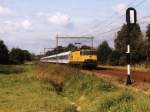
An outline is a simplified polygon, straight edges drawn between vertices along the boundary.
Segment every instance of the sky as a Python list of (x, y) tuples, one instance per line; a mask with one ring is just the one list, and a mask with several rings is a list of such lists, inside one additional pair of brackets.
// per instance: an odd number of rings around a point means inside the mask
[[(99, 45), (102, 41), (107, 40), (112, 48), (114, 45), (114, 40), (116, 36), (116, 32), (120, 29), (117, 28), (125, 23), (125, 12), (128, 7), (132, 7), (136, 8), (138, 15), (138, 21), (141, 26), (142, 31), (145, 32), (147, 26), (150, 22), (150, 18), (147, 17), (150, 16), (150, 11), (149, 3), (150, 5), (150, 0), (0, 0), (0, 38), (5, 42), (9, 49), (14, 48), (12, 47), (17, 47), (28, 50), (33, 53), (38, 54), (43, 51), (44, 48), (54, 48), (56, 41), (56, 36), (74, 36), (72, 37), (79, 36), (91, 36), (95, 37), (94, 42), (95, 46)], [(69, 44), (69, 42), (73, 43), (78, 40), (60, 40), (59, 45), (65, 45)], [(89, 43), (89, 40), (80, 40), (84, 43)]]

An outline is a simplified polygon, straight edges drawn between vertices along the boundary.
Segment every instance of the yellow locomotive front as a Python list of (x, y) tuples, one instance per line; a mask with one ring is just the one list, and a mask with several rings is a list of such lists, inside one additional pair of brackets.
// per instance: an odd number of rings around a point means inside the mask
[(80, 65), (88, 67), (96, 67), (97, 65), (97, 58), (96, 51), (94, 50), (79, 50), (81, 51), (77, 51), (71, 52), (70, 57), (70, 63), (73, 64)]

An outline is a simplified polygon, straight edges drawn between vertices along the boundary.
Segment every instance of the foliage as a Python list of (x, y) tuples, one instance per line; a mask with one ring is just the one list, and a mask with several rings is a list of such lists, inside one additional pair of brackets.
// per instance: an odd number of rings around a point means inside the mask
[(23, 50), (19, 48), (13, 48), (10, 52), (10, 61), (13, 63), (18, 64), (22, 64), (26, 61), (31, 61), (31, 55), (27, 50)]
[(54, 50), (48, 51), (47, 51), (45, 55), (47, 56), (52, 55), (63, 52), (66, 52), (72, 50), (77, 50), (77, 47), (75, 45), (71, 44), (70, 43), (67, 47), (59, 46), (58, 47), (53, 49)]
[(147, 63), (148, 61), (150, 64), (150, 23), (147, 27), (146, 36), (147, 36), (146, 45), (146, 51), (147, 57), (146, 55), (147, 59)]
[(146, 33), (147, 39), (143, 38), (143, 34), (142, 33), (139, 25), (137, 24), (135, 25), (129, 34), (127, 25), (125, 24), (124, 24), (121, 29), (122, 30), (118, 31), (116, 39), (114, 41), (115, 47), (114, 51), (111, 52), (111, 49), (107, 43), (107, 42), (104, 41), (100, 46), (99, 44), (98, 51), (98, 60), (99, 60), (101, 64), (105, 64), (107, 62), (111, 65), (124, 65), (126, 64), (126, 60), (127, 42), (127, 38), (129, 37), (131, 49), (131, 63), (134, 64), (138, 64), (148, 62), (150, 61), (150, 24), (147, 28), (147, 32)]
[(150, 42), (150, 23), (147, 27), (146, 35), (147, 37), (148, 42)]
[(145, 58), (146, 60), (146, 55), (144, 51), (140, 51), (142, 52), (135, 52), (131, 53), (131, 60), (132, 64), (136, 64), (142, 62), (144, 59), (146, 62)]
[[(130, 41), (131, 49), (131, 51), (138, 51), (140, 50), (142, 46), (140, 45), (142, 45), (144, 41), (142, 32), (141, 31), (140, 27), (137, 23), (133, 28), (133, 29), (130, 33), (130, 35), (127, 28), (127, 25), (124, 24), (122, 27), (123, 28), (119, 31), (118, 32), (117, 38), (115, 40), (115, 46), (116, 50), (122, 53), (125, 53), (126, 51), (126, 42), (128, 37)], [(129, 34), (129, 37), (128, 36)]]
[(59, 53), (70, 51), (74, 51), (82, 49), (92, 49), (90, 46), (84, 45), (79, 48), (73, 44), (69, 44), (69, 45), (65, 47), (61, 46), (58, 46), (58, 47), (46, 52), (45, 54), (46, 56), (53, 55)]
[(86, 50), (92, 49), (90, 46), (85, 45), (81, 46), (80, 50), (81, 49), (85, 50), (88, 49)]
[(108, 59), (109, 64), (113, 65), (114, 66), (119, 65), (119, 60), (121, 56), (121, 53), (115, 50), (113, 51), (112, 52), (109, 57), (109, 61)]
[(69, 50), (73, 51), (78, 49), (77, 48), (75, 45), (71, 44), (69, 44), (66, 49)]
[(1, 39), (0, 41), (0, 64), (13, 64), (11, 63), (18, 64), (23, 64), (25, 60), (26, 61), (30, 61), (34, 59), (33, 58), (34, 55), (30, 54), (31, 53), (27, 50), (23, 50), (19, 48), (13, 48), (9, 53), (9, 51), (7, 47)]
[(1, 39), (0, 41), (0, 64), (7, 64), (9, 59), (9, 52), (7, 48), (7, 47)]
[(24, 59), (27, 61), (31, 61), (33, 58), (34, 54), (32, 54), (27, 50), (22, 50), (24, 54)]
[[(127, 40), (128, 37), (130, 41), (131, 51), (132, 54), (131, 55), (132, 63), (135, 64), (139, 63), (145, 60), (146, 59), (145, 56), (146, 55), (144, 51), (145, 50), (144, 47), (145, 49), (144, 45), (145, 43), (142, 32), (141, 31), (140, 26), (137, 24), (134, 26), (130, 33), (131, 34), (129, 34), (127, 25), (125, 23), (122, 27), (122, 28), (119, 32), (118, 30), (117, 37), (115, 40), (115, 49), (120, 53), (124, 55), (125, 55), (125, 53), (127, 50), (126, 44)], [(127, 61), (126, 60), (124, 56), (120, 58), (118, 62), (118, 64), (123, 64)]]
[(109, 46), (107, 42), (108, 41), (103, 41), (102, 44), (99, 45), (97, 51), (98, 56), (97, 54), (98, 58), (98, 62), (101, 64), (106, 64), (109, 56), (111, 54), (112, 50)]

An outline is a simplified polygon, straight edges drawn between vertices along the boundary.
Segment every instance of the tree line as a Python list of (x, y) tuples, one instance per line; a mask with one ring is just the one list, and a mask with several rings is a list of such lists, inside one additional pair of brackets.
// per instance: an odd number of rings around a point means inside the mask
[(65, 47), (61, 46), (59, 46), (50, 51), (47, 51), (45, 54), (45, 56), (48, 56), (60, 53), (70, 51), (74, 51), (84, 49), (92, 49), (90, 46), (84, 45), (80, 47), (80, 48), (76, 46), (73, 44), (69, 44), (69, 45)]
[[(126, 41), (128, 35), (129, 35), (127, 31), (127, 26), (128, 25), (124, 24), (121, 29), (117, 32), (117, 36), (114, 41), (114, 49), (113, 49), (108, 45), (107, 41), (103, 41), (98, 47), (97, 49), (98, 57), (98, 62), (101, 64), (120, 65), (125, 65), (126, 63), (126, 50), (127, 52)], [(144, 35), (140, 28), (139, 24), (136, 24), (130, 34), (131, 53), (131, 60), (132, 64), (141, 64), (146, 63), (146, 64), (150, 63), (150, 23), (147, 27), (146, 36), (144, 36)]]
[(9, 51), (7, 47), (3, 41), (1, 39), (0, 42), (0, 64), (22, 64), (26, 61), (31, 61), (32, 59), (32, 54), (27, 50), (23, 50), (19, 48), (13, 48)]
[[(128, 35), (127, 25), (125, 24), (124, 23), (122, 27), (117, 33), (117, 35), (114, 41), (114, 48), (111, 48), (107, 42), (108, 41), (104, 41), (98, 46), (97, 50), (98, 62), (100, 64), (121, 65), (125, 65), (126, 63), (126, 50), (127, 52), (126, 45), (126, 40)], [(143, 32), (142, 32), (139, 24), (136, 24), (130, 34), (131, 53), (131, 60), (132, 64), (149, 63), (150, 63), (150, 23), (147, 27), (146, 36), (144, 36)], [(20, 64), (24, 63), (26, 61), (31, 61), (33, 56), (29, 51), (20, 49), (21, 48), (13, 48), (9, 51), (7, 47), (1, 39), (0, 41), (0, 64), (5, 64), (9, 63)], [(92, 49), (91, 47), (84, 45), (80, 48), (72, 44), (70, 44), (66, 47), (58, 46), (58, 47), (51, 51), (48, 51), (44, 54), (47, 56), (55, 54), (72, 50), (87, 49)]]

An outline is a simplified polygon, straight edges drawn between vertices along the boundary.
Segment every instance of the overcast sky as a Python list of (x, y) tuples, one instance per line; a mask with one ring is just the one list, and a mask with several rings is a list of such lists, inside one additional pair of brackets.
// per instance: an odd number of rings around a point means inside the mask
[[(41, 52), (44, 48), (55, 47), (55, 38), (57, 34), (60, 36), (84, 36), (82, 35), (89, 36), (95, 36), (95, 45), (97, 45), (103, 41), (103, 40), (107, 40), (113, 48), (113, 41), (115, 37), (115, 32), (119, 31), (116, 28), (125, 23), (125, 18), (124, 14), (127, 7), (132, 6), (136, 8), (138, 13), (138, 19), (141, 25), (142, 30), (145, 31), (145, 27), (150, 23), (150, 19), (145, 19), (139, 20), (143, 17), (150, 16), (149, 9), (150, 11), (150, 0), (92, 0), (0, 0), (0, 39), (4, 40), (10, 50), (13, 47), (18, 47), (29, 50), (32, 52), (37, 53)], [(104, 33), (111, 29), (116, 29), (108, 33)]]

